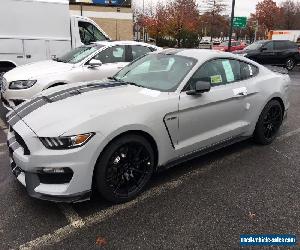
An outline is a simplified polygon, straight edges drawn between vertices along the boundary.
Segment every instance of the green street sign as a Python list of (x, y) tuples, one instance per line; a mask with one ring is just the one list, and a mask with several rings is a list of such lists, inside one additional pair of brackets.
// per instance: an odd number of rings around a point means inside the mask
[(233, 27), (238, 28), (245, 28), (247, 23), (247, 17), (234, 17), (233, 22)]

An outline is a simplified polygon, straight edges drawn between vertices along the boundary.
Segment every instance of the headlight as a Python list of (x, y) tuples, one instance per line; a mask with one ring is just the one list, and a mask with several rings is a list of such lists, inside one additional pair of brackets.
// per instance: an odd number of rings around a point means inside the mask
[(41, 137), (39, 138), (43, 144), (46, 148), (55, 150), (70, 149), (83, 146), (85, 144), (94, 136), (94, 133), (89, 133), (85, 134), (82, 134), (73, 136), (61, 137)]
[(26, 89), (31, 87), (38, 81), (34, 80), (17, 80), (19, 81), (15, 81), (11, 82), (9, 88), (12, 89), (18, 90), (19, 89)]

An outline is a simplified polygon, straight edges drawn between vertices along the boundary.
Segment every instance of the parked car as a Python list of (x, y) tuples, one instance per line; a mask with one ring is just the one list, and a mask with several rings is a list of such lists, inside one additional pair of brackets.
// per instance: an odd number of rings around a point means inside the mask
[(61, 57), (51, 60), (38, 62), (21, 66), (14, 69), (6, 73), (2, 78), (1, 99), (4, 106), (8, 109), (14, 108), (26, 100), (30, 99), (35, 95), (46, 89), (57, 86), (71, 83), (96, 80), (100, 80), (107, 77), (112, 76), (130, 62), (145, 54), (153, 51), (160, 50), (160, 48), (149, 44), (130, 41), (107, 41), (105, 42), (100, 42), (90, 45), (82, 46), (71, 51)]
[(69, 6), (69, 1), (65, 0), (56, 1), (50, 0), (37, 1), (35, 0), (1, 0), (0, 17), (1, 28), (0, 29), (0, 72), (6, 72), (15, 67), (25, 64), (57, 57), (74, 48), (93, 42), (105, 40), (110, 40), (109, 36), (91, 19), (82, 16), (70, 15)]
[(229, 43), (230, 42), (226, 41), (224, 42), (223, 42), (219, 45), (213, 46), (213, 50), (218, 50), (228, 52), (243, 50), (247, 45), (245, 43), (238, 41), (232, 41), (231, 43), (231, 47), (229, 51)]
[(254, 43), (246, 47), (243, 51), (237, 52), (237, 53), (242, 55), (257, 62), (262, 64), (266, 64), (282, 66), (286, 67), (287, 70), (292, 70), (300, 60), (300, 55), (297, 44), (294, 42), (286, 40), (261, 40)]
[(248, 59), (228, 53), (197, 49), (183, 50), (170, 49), (148, 54), (124, 68), (109, 80), (59, 87), (42, 92), (38, 97), (21, 105), (15, 110), (10, 112), (7, 117), (9, 125), (8, 142), (12, 169), (17, 178), (26, 188), (30, 196), (46, 200), (71, 202), (89, 198), (92, 187), (96, 187), (105, 199), (115, 202), (124, 202), (134, 198), (145, 188), (153, 172), (163, 168), (167, 168), (184, 161), (252, 136), (260, 144), (270, 144), (275, 138), (289, 107), (288, 94), (289, 76), (273, 72), (263, 66)]

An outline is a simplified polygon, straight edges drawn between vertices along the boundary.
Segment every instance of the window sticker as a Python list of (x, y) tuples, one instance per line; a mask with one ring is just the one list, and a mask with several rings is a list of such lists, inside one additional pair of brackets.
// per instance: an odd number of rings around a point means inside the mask
[(215, 75), (210, 77), (211, 79), (211, 84), (217, 84), (222, 83), (222, 76), (220, 75)]
[(253, 76), (253, 71), (251, 65), (248, 65), (249, 69), (250, 76)]
[(225, 60), (221, 62), (223, 63), (222, 64), (226, 75), (227, 82), (231, 82), (235, 80), (232, 68), (230, 63), (229, 60)]

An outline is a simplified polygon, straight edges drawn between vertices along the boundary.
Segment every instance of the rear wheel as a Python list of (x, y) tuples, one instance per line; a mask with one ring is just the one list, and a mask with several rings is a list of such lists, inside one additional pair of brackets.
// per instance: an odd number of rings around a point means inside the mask
[(96, 167), (95, 175), (96, 185), (99, 192), (105, 199), (117, 203), (125, 202), (135, 198), (140, 193), (141, 193), (147, 184), (153, 172), (155, 161), (154, 152), (149, 142), (144, 137), (137, 135), (125, 135), (117, 139), (108, 145), (108, 146), (104, 151), (101, 156)]
[(283, 111), (280, 103), (276, 100), (271, 100), (265, 107), (262, 112), (257, 123), (256, 128), (254, 134), (254, 138), (257, 143), (264, 145), (270, 144), (276, 137), (277, 134), (282, 123), (283, 115)]
[(288, 58), (286, 61), (286, 69), (290, 71), (294, 69), (293, 68), (295, 67), (295, 59), (291, 58)]

